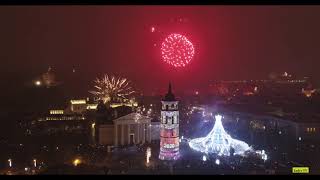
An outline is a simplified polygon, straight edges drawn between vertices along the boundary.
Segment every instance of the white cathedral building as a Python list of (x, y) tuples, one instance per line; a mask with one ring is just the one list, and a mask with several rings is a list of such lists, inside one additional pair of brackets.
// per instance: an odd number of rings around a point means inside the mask
[(107, 124), (99, 126), (99, 144), (104, 145), (121, 146), (138, 144), (151, 143), (151, 118), (150, 118), (139, 113), (131, 113), (129, 114), (113, 120), (113, 124)]

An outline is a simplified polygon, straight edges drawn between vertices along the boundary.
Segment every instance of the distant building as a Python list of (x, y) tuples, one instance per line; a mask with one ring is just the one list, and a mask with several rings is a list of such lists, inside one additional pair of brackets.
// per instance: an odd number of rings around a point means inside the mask
[(32, 136), (36, 139), (38, 139), (44, 143), (46, 143), (48, 139), (56, 140), (59, 144), (86, 143), (90, 143), (91, 141), (90, 136), (91, 132), (90, 125), (91, 127), (91, 122), (85, 115), (81, 114), (65, 114), (63, 110), (55, 109), (50, 111), (46, 114), (31, 122), (30, 128), (28, 128), (28, 135)]
[(42, 80), (45, 86), (48, 87), (55, 86), (57, 85), (56, 78), (55, 74), (52, 71), (50, 66), (48, 70), (46, 73), (42, 74)]
[[(99, 101), (88, 99), (90, 98), (86, 98), (84, 99), (74, 99), (70, 100), (70, 104), (66, 111), (70, 112), (71, 113), (84, 113), (87, 111), (93, 111), (97, 110), (98, 102)], [(133, 102), (135, 103), (113, 103), (109, 105), (111, 108), (115, 108), (123, 106), (125, 106), (133, 108), (138, 106), (137, 102)]]
[(51, 67), (49, 67), (47, 72), (44, 73), (40, 76), (35, 79), (34, 80), (34, 85), (39, 87), (43, 86), (47, 88), (53, 87), (59, 85), (60, 83), (56, 81), (56, 74), (53, 72)]
[[(45, 135), (62, 136), (67, 138), (72, 136), (77, 137), (79, 134), (79, 141), (87, 142), (90, 141), (90, 143), (95, 144), (99, 143), (101, 141), (102, 144), (113, 144), (113, 126), (113, 120), (116, 120), (117, 118), (125, 116), (133, 112), (135, 104), (131, 104), (131, 106), (127, 106), (127, 104), (121, 104), (121, 103), (109, 105), (102, 103), (97, 102), (88, 98), (84, 98), (80, 99), (71, 99), (65, 108), (56, 108), (49, 109), (47, 113), (44, 113), (30, 123), (30, 128), (27, 129), (29, 135), (33, 135), (41, 137)], [(112, 142), (105, 138), (104, 134), (107, 128), (112, 126), (111, 131), (107, 130), (112, 135), (107, 135), (112, 137)], [(102, 131), (100, 134), (100, 130)], [(137, 140), (134, 142), (138, 142)]]
[(278, 141), (280, 137), (285, 137), (284, 143), (295, 142), (318, 142), (320, 138), (320, 124), (318, 121), (320, 115), (304, 116), (300, 118), (296, 118), (295, 119), (296, 115), (291, 115), (283, 112), (282, 115), (278, 115), (269, 113), (264, 114), (258, 113), (258, 114), (238, 112), (225, 112), (224, 115), (229, 118), (225, 118), (232, 120), (229, 122), (234, 123), (234, 119), (241, 121), (248, 121), (251, 130), (270, 133), (271, 132), (278, 135)]
[[(70, 100), (70, 104), (69, 108), (70, 108), (69, 110), (73, 113), (84, 113), (87, 109), (88, 106), (87, 101), (86, 99), (79, 99), (75, 100)], [(89, 106), (91, 109), (95, 109), (93, 108), (90, 106)]]

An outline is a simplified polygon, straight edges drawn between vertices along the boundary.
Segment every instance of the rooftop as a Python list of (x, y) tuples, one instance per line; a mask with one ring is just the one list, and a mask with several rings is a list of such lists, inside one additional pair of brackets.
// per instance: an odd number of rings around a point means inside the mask
[(130, 113), (130, 114), (123, 116), (114, 120), (112, 120), (116, 123), (128, 123), (132, 124), (139, 123), (150, 123), (152, 118), (150, 118), (146, 116), (142, 115), (139, 113)]

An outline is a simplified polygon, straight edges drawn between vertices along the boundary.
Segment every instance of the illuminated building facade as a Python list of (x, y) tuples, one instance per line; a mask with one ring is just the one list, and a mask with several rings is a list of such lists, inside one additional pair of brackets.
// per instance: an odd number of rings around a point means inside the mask
[(50, 115), (49, 113), (40, 117), (35, 121), (33, 121), (30, 127), (30, 131), (34, 138), (43, 138), (43, 137), (60, 139), (60, 143), (90, 143), (91, 122), (85, 115), (81, 114), (63, 114), (61, 110), (50, 110)]
[(64, 110), (59, 109), (57, 110), (50, 110), (50, 114), (64, 114)]
[(151, 142), (151, 118), (142, 115), (138, 113), (131, 113), (120, 117), (111, 121), (107, 124), (104, 124), (99, 127), (99, 144), (102, 145), (126, 146), (128, 145), (149, 143)]
[(168, 92), (165, 97), (161, 102), (162, 102), (161, 114), (160, 135), (160, 148), (159, 159), (164, 160), (175, 160), (179, 158), (179, 119), (178, 102), (173, 94), (171, 90), (171, 84), (169, 84), (169, 88)]
[(73, 113), (82, 113), (86, 111), (87, 107), (87, 100), (89, 99), (73, 99), (71, 100), (70, 101), (70, 111)]
[[(70, 105), (68, 108), (68, 110), (72, 113), (83, 113), (87, 111), (88, 110), (95, 110), (97, 109), (98, 101), (97, 103), (95, 99), (94, 102), (90, 102), (89, 98), (85, 98), (87, 99), (76, 99), (70, 100)], [(115, 108), (123, 106), (133, 107), (132, 108), (139, 106), (137, 105), (139, 104), (135, 101), (130, 101), (132, 102), (124, 103), (111, 103), (110, 106), (111, 108)]]

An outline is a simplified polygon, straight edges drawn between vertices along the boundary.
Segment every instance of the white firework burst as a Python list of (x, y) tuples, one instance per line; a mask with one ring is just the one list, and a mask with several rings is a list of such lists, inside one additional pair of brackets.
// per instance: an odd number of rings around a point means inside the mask
[(98, 78), (94, 81), (95, 85), (95, 90), (88, 92), (90, 93), (97, 97), (99, 100), (103, 100), (105, 102), (110, 102), (108, 101), (115, 102), (125, 102), (129, 100), (130, 96), (131, 95), (135, 92), (131, 86), (129, 81), (125, 78), (118, 77), (112, 76), (104, 75), (104, 77), (100, 79)]

